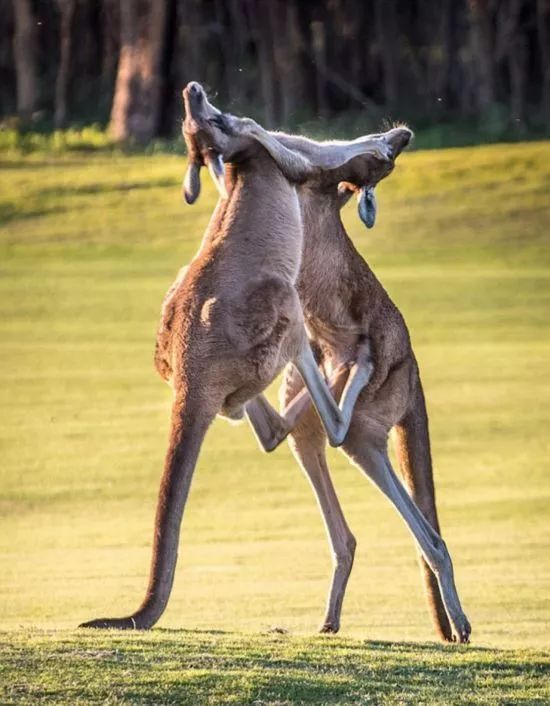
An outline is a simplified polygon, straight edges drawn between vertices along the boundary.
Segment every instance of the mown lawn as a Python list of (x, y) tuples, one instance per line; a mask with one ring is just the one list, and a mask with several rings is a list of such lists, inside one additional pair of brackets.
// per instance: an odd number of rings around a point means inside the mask
[(371, 704), (398, 705), (439, 704), (443, 705), (544, 704), (550, 700), (550, 658), (542, 653), (529, 651), (447, 647), (423, 643), (396, 643), (327, 637), (306, 638), (275, 635), (165, 630), (157, 629), (149, 634), (119, 634), (16, 633), (10, 636), (9, 645), (0, 647), (0, 679), (6, 679), (2, 703), (34, 704), (45, 702), (76, 704), (210, 704), (262, 705), (267, 704)]
[[(469, 649), (435, 646), (423, 599), (411, 539), (395, 512), (338, 452), (330, 452), (335, 483), (359, 546), (344, 608), (341, 638), (312, 637), (322, 617), (331, 564), (322, 525), (309, 488), (286, 447), (269, 456), (259, 454), (248, 428), (217, 421), (205, 443), (187, 509), (173, 597), (159, 627), (147, 635), (90, 634), (73, 628), (85, 618), (127, 612), (140, 602), (147, 577), (155, 500), (167, 434), (170, 394), (152, 368), (152, 350), (161, 299), (177, 270), (196, 250), (215, 198), (205, 177), (203, 196), (194, 208), (182, 205), (178, 190), (185, 163), (181, 157), (123, 157), (99, 155), (0, 157), (0, 629), (0, 703), (268, 703), (501, 704), (550, 702), (547, 684), (550, 611), (550, 142), (404, 154), (394, 174), (380, 186), (378, 227), (368, 233), (357, 220), (354, 203), (346, 208), (348, 230), (408, 319), (428, 398), (441, 521), (454, 561), (459, 590), (474, 630)], [(266, 634), (272, 625), (289, 633)]]

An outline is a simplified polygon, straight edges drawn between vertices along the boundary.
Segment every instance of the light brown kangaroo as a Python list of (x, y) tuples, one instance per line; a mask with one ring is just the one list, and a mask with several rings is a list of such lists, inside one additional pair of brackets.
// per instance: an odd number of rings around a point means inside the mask
[[(417, 364), (403, 317), (347, 235), (340, 217), (340, 207), (356, 191), (359, 196), (359, 215), (369, 225), (373, 224), (375, 208), (373, 189), (393, 168), (393, 161), (410, 140), (412, 134), (407, 128), (396, 128), (371, 138), (385, 140), (392, 150), (392, 161), (382, 161), (371, 155), (358, 156), (344, 166), (320, 172), (317, 166), (325, 155), (334, 154), (334, 143), (318, 143), (301, 137), (268, 132), (252, 121), (224, 115), (219, 121), (229, 133), (256, 137), (283, 169), (289, 160), (289, 149), (302, 155), (311, 164), (300, 174), (303, 183), (298, 190), (304, 230), (302, 265), (297, 285), (309, 336), (317, 349), (317, 358), (327, 377), (338, 376), (342, 362), (361, 359), (361, 348), (370, 347), (374, 371), (354, 408), (351, 426), (342, 448), (346, 454), (392, 502), (405, 521), (418, 544), (422, 571), (430, 609), (438, 633), (443, 640), (469, 642), (471, 628), (460, 604), (454, 581), (451, 558), (441, 537), (436, 508), (426, 407)], [(322, 513), (334, 557), (334, 570), (322, 632), (335, 632), (339, 629), (342, 603), (354, 556), (356, 542), (347, 524), (330, 478), (325, 451), (325, 435), (316, 415), (306, 411), (307, 395), (298, 376), (289, 368), (282, 391), (282, 403), (294, 410), (291, 449), (310, 480)], [(394, 427), (397, 453), (408, 494), (394, 473), (387, 452), (388, 434)], [(273, 436), (280, 435), (265, 448), (273, 447), (289, 429), (281, 429), (278, 418), (273, 417)], [(268, 410), (262, 424), (269, 426)], [(349, 377), (358, 369), (352, 367)]]
[[(207, 163), (214, 178), (219, 182), (220, 164), (217, 155), (223, 153), (228, 163), (229, 198), (219, 200), (196, 257), (174, 284), (166, 300), (157, 340), (156, 365), (162, 376), (172, 384), (174, 395), (170, 436), (158, 501), (151, 571), (146, 596), (140, 608), (128, 617), (95, 619), (82, 627), (132, 629), (147, 629), (159, 619), (167, 604), (173, 583), (182, 515), (203, 438), (217, 413), (236, 419), (243, 415), (244, 405), (264, 390), (289, 361), (294, 363), (323, 421), (325, 431), (333, 444), (342, 443), (351, 415), (345, 421), (319, 371), (309, 345), (295, 283), (298, 275), (302, 248), (302, 223), (296, 191), (263, 147), (253, 137), (224, 134), (214, 120), (220, 112), (209, 103), (201, 86), (193, 81), (184, 90), (186, 113), (184, 132), (193, 156), (185, 182), (185, 195), (190, 202), (197, 198), (200, 186), (199, 170), (202, 163)], [(370, 140), (339, 155), (342, 162), (357, 153), (370, 152), (383, 159), (386, 153)], [(288, 153), (286, 173), (306, 161), (298, 154)]]

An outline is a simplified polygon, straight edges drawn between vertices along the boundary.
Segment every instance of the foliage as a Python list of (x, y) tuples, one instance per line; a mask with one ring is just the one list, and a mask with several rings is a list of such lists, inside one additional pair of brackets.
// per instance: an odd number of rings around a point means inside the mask
[[(181, 136), (169, 139), (157, 138), (144, 145), (130, 140), (122, 144), (116, 144), (105, 128), (98, 124), (52, 131), (9, 127), (9, 120), (5, 126), (0, 126), (0, 154), (23, 155), (32, 153), (57, 155), (72, 152), (100, 152), (120, 154), (175, 154), (180, 155), (185, 154), (185, 145)], [(459, 147), (500, 142), (519, 142), (520, 136), (510, 129), (506, 122), (496, 122), (479, 126), (471, 122), (447, 123), (417, 129), (411, 124), (416, 133), (412, 149), (438, 149), (446, 147)], [(352, 113), (342, 115), (339, 119), (328, 122), (322, 119), (312, 120), (293, 127), (293, 131), (317, 139), (345, 139), (378, 131), (392, 124), (388, 121), (365, 120), (364, 116)], [(544, 135), (544, 130), (534, 128), (528, 138), (534, 141)]]
[(73, 0), (4, 3), (0, 42), (0, 117), (17, 114), (24, 123), (60, 127), (80, 121), (108, 123), (119, 140), (131, 136), (146, 143), (159, 136), (171, 138), (178, 132), (181, 118), (181, 89), (190, 79), (206, 84), (218, 101), (230, 110), (242, 110), (269, 126), (292, 128), (311, 122), (340, 121), (406, 119), (425, 129), (453, 123), (471, 123), (474, 133), (490, 135), (496, 140), (547, 134), (550, 117), (550, 7), (547, 0), (509, 0), (503, 3), (478, 0), (427, 1), (389, 0), (313, 3), (302, 0), (234, 0), (225, 3), (218, 0)]
[(33, 152), (44, 153), (62, 153), (70, 151), (85, 151), (112, 150), (115, 146), (106, 132), (97, 123), (88, 127), (57, 130), (50, 132), (41, 132), (29, 130), (24, 130), (12, 127), (0, 127), (0, 153), (15, 154), (25, 154)]

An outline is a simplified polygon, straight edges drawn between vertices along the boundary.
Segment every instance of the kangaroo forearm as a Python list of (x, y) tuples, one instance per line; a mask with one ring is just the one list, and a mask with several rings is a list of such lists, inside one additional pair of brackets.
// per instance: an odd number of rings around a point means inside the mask
[[(282, 417), (288, 427), (293, 430), (305, 414), (311, 410), (313, 402), (306, 387), (296, 394), (287, 404), (282, 414)], [(348, 375), (349, 371), (348, 366), (341, 366), (334, 371), (328, 381), (329, 388), (336, 398), (339, 389)]]

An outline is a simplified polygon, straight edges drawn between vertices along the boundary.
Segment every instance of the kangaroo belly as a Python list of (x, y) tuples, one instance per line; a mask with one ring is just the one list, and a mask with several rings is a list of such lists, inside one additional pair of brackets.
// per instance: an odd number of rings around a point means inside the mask
[(222, 321), (227, 339), (238, 353), (245, 354), (259, 359), (270, 354), (273, 348), (277, 346), (291, 321), (302, 318), (296, 292), (291, 284), (276, 276), (256, 278), (248, 283), (238, 297), (232, 298), (224, 302), (222, 308)]

